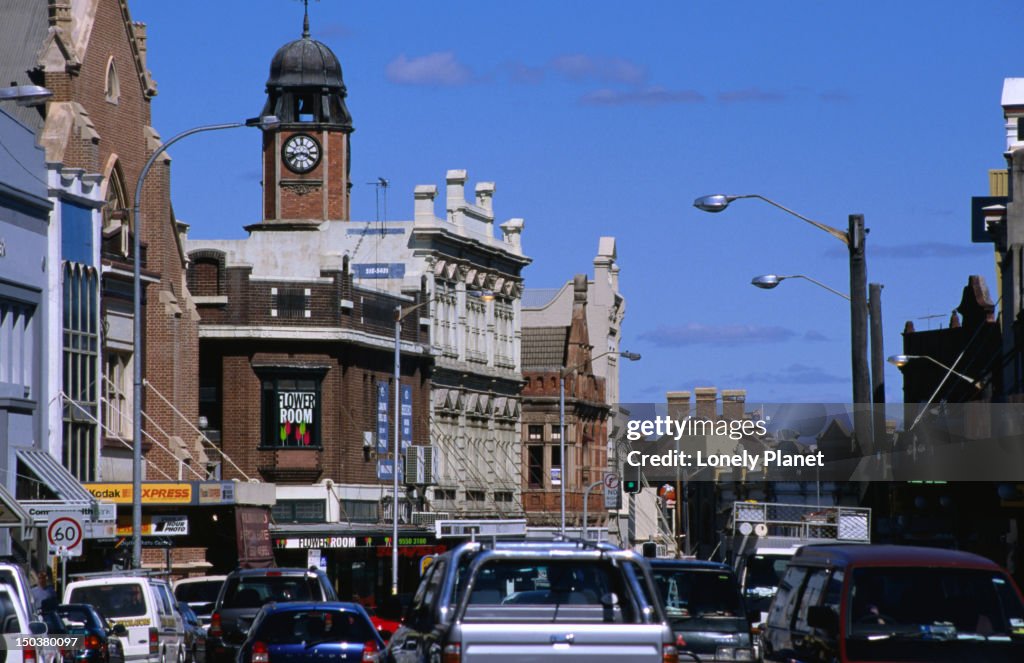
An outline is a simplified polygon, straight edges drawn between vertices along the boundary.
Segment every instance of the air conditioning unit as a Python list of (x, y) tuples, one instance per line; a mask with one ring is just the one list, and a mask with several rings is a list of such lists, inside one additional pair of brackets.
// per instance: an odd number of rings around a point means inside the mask
[(431, 530), (435, 529), (434, 523), (438, 520), (447, 520), (451, 518), (450, 513), (446, 512), (414, 512), (412, 514), (412, 524), (419, 526), (423, 526)]
[(431, 485), (435, 483), (434, 446), (421, 446), (413, 445), (407, 449), (405, 457), (404, 475), (406, 483), (417, 485)]

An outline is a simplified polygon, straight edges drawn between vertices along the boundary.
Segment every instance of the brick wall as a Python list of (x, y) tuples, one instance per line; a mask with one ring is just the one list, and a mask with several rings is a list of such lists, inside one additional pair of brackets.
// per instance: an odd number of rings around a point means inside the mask
[[(85, 108), (99, 138), (98, 143), (73, 134), (65, 152), (65, 165), (108, 176), (116, 162), (124, 174), (128, 197), (132, 196), (143, 165), (151, 153), (148, 131), (151, 100), (144, 88), (133, 47), (136, 34), (125, 5), (117, 0), (99, 0), (80, 69), (74, 75), (67, 72), (47, 72), (45, 84), (55, 92), (55, 101), (76, 101)], [(176, 230), (169, 206), (169, 167), (166, 160), (154, 164), (143, 188), (141, 238), (146, 247), (146, 269), (161, 281), (145, 287), (144, 375), (192, 422), (196, 420), (197, 381), (194, 369), (198, 358), (198, 329), (191, 300), (183, 287), (184, 261), (177, 244)], [(143, 406), (147, 412), (166, 433), (191, 440), (195, 434), (160, 400), (147, 394)], [(156, 445), (146, 456), (172, 476), (177, 476), (177, 463)], [(120, 83), (120, 95), (115, 104), (106, 99), (105, 89), (111, 57)], [(166, 444), (166, 436), (146, 422), (147, 431)]]

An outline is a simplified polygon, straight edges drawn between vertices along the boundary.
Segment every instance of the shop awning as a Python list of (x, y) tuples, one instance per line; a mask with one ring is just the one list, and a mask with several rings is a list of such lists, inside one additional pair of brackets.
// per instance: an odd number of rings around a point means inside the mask
[(18, 501), (36, 524), (43, 524), (48, 521), (50, 514), (73, 512), (84, 517), (88, 521), (94, 521), (98, 515), (98, 503), (76, 478), (45, 450), (32, 448), (18, 448), (16, 452), (19, 465), (18, 474), (18, 482), (27, 482), (24, 498), (20, 497), (23, 492), (20, 488)]
[(7, 489), (0, 485), (0, 528), (9, 528), (18, 527), (20, 530), (20, 536), (22, 540), (28, 538), (28, 531), (33, 525), (32, 517), (21, 507), (15, 498)]

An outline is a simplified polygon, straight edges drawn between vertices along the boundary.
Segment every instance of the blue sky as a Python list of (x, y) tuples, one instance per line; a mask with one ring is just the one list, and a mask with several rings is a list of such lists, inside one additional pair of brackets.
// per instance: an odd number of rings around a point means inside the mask
[[(411, 219), (416, 184), (443, 184), (446, 169), (467, 168), (471, 182), (496, 181), (495, 209), (498, 219), (525, 218), (524, 249), (535, 261), (526, 271), (527, 287), (555, 287), (580, 271), (590, 272), (600, 235), (617, 236), (622, 287), (628, 299), (623, 346), (644, 356), (622, 370), (623, 401), (661, 401), (666, 391), (704, 386), (747, 389), (749, 402), (844, 402), (850, 400), (849, 305), (834, 295), (798, 279), (766, 292), (748, 285), (758, 273), (807, 274), (843, 292), (850, 289), (845, 247), (826, 234), (757, 200), (738, 201), (723, 214), (709, 215), (692, 208), (693, 199), (707, 193), (760, 193), (814, 219), (845, 230), (849, 213), (866, 215), (869, 281), (882, 283), (886, 355), (899, 353), (906, 321), (924, 329), (946, 325), (970, 274), (982, 274), (997, 299), (992, 246), (970, 244), (970, 196), (988, 194), (988, 169), (1004, 167), (1005, 134), (1000, 100), (1003, 78), (1024, 75), (1024, 58), (1012, 37), (1012, 26), (1024, 25), (1024, 3), (1017, 1), (744, 1), (560, 2), (525, 0), (492, 3), (326, 0), (310, 3), (312, 36), (330, 46), (342, 63), (354, 125), (352, 219), (373, 220), (378, 212), (373, 181), (388, 178), (387, 218)], [(302, 3), (294, 0), (220, 0), (216, 2), (133, 0), (133, 19), (148, 23), (148, 64), (160, 91), (153, 104), (154, 125), (165, 138), (195, 125), (238, 120), (260, 113), (270, 59), (278, 47), (301, 35)], [(243, 226), (260, 220), (258, 133), (240, 130), (190, 138), (172, 148), (174, 209), (196, 238), (244, 238)], [(887, 368), (888, 400), (903, 400), (899, 370)]]

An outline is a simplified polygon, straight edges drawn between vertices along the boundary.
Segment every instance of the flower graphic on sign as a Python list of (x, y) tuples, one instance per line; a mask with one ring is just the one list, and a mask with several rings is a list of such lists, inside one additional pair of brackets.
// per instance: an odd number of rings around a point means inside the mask
[(281, 426), (281, 442), (283, 446), (310, 446), (313, 441), (313, 430), (316, 407), (316, 396), (315, 392), (293, 391), (278, 391), (278, 402), (279, 422)]

